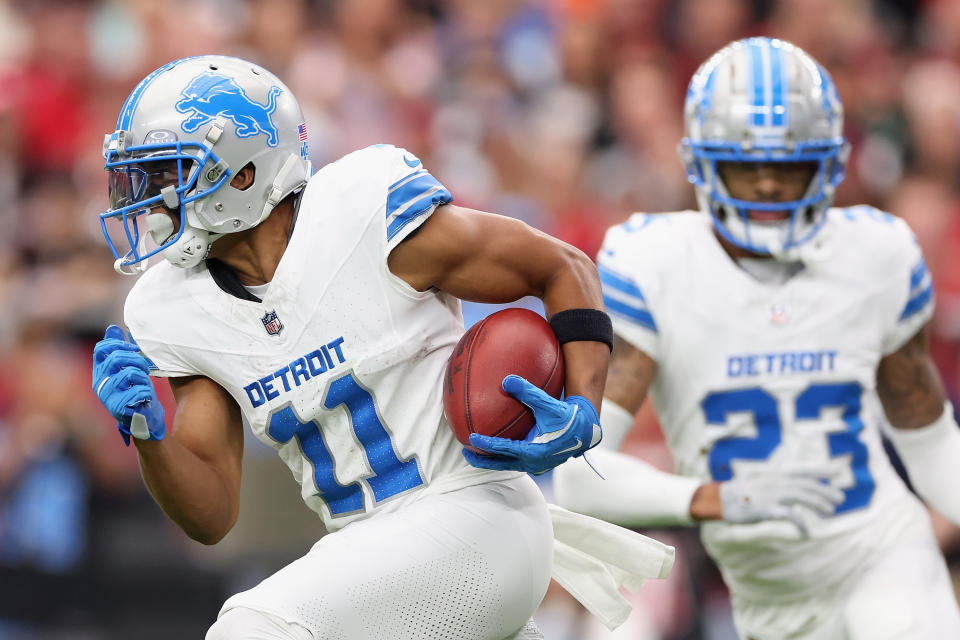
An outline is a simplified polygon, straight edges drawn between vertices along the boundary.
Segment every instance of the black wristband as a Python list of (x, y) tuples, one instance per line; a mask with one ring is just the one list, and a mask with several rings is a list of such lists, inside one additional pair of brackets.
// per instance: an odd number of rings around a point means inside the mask
[(588, 308), (581, 309), (571, 309), (558, 312), (551, 317), (549, 322), (560, 344), (576, 341), (596, 341), (606, 343), (612, 352), (613, 346), (613, 334), (612, 323), (609, 316), (604, 311)]

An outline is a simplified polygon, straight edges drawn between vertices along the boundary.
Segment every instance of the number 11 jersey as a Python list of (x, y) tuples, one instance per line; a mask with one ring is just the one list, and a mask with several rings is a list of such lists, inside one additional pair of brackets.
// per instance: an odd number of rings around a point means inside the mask
[(518, 476), (516, 472), (488, 472), (468, 466), (442, 412), (441, 392), (446, 360), (464, 331), (459, 300), (435, 291), (418, 292), (388, 270), (388, 253), (452, 196), (411, 153), (388, 145), (377, 145), (352, 153), (321, 169), (306, 185), (289, 243), (261, 302), (236, 297), (220, 289), (205, 264), (185, 270), (163, 262), (152, 266), (138, 281), (126, 300), (125, 321), (159, 376), (206, 376), (224, 388), (237, 402), (257, 438), (276, 449), (300, 485), (302, 498), (331, 532), (358, 518), (399, 507), (425, 490), (443, 492), (495, 479)]

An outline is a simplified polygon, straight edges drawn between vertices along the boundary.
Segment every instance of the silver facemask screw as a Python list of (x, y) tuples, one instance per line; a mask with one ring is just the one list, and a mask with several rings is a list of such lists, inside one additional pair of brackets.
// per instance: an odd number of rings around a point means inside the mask
[(216, 203), (214, 207), (217, 212), (222, 211), (224, 207), (223, 208), (223, 204), (218, 202), (219, 203)]

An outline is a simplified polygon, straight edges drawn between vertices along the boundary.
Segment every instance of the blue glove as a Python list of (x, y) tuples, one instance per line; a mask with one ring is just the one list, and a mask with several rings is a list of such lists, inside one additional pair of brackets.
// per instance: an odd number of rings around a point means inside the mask
[(509, 375), (502, 382), (503, 389), (533, 410), (536, 423), (523, 441), (477, 434), (470, 434), (470, 445), (491, 455), (478, 454), (465, 448), (462, 453), (470, 464), (479, 468), (499, 470), (509, 469), (538, 474), (548, 471), (571, 457), (580, 455), (600, 442), (602, 435), (598, 414), (590, 401), (582, 396), (569, 396), (562, 400), (555, 399), (544, 391), (519, 376)]
[(104, 339), (98, 342), (94, 348), (92, 386), (100, 401), (118, 422), (117, 426), (126, 444), (129, 445), (131, 436), (145, 440), (162, 440), (165, 434), (164, 412), (149, 376), (149, 361), (143, 356), (135, 342), (126, 338), (122, 329), (115, 325), (110, 325), (105, 332)]

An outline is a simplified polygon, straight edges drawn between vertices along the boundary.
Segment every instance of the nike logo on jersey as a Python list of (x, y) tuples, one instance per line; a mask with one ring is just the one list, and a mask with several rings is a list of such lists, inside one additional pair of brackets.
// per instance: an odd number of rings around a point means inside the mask
[(409, 167), (414, 168), (420, 165), (420, 160), (414, 156), (409, 159), (406, 155), (402, 156), (404, 161)]
[[(276, 371), (266, 375), (246, 385), (244, 389), (253, 407), (257, 407), (286, 393), (299, 386), (311, 378), (332, 370), (346, 361), (342, 347), (345, 339), (341, 336), (334, 340), (295, 360)], [(274, 383), (279, 379), (282, 390)]]

